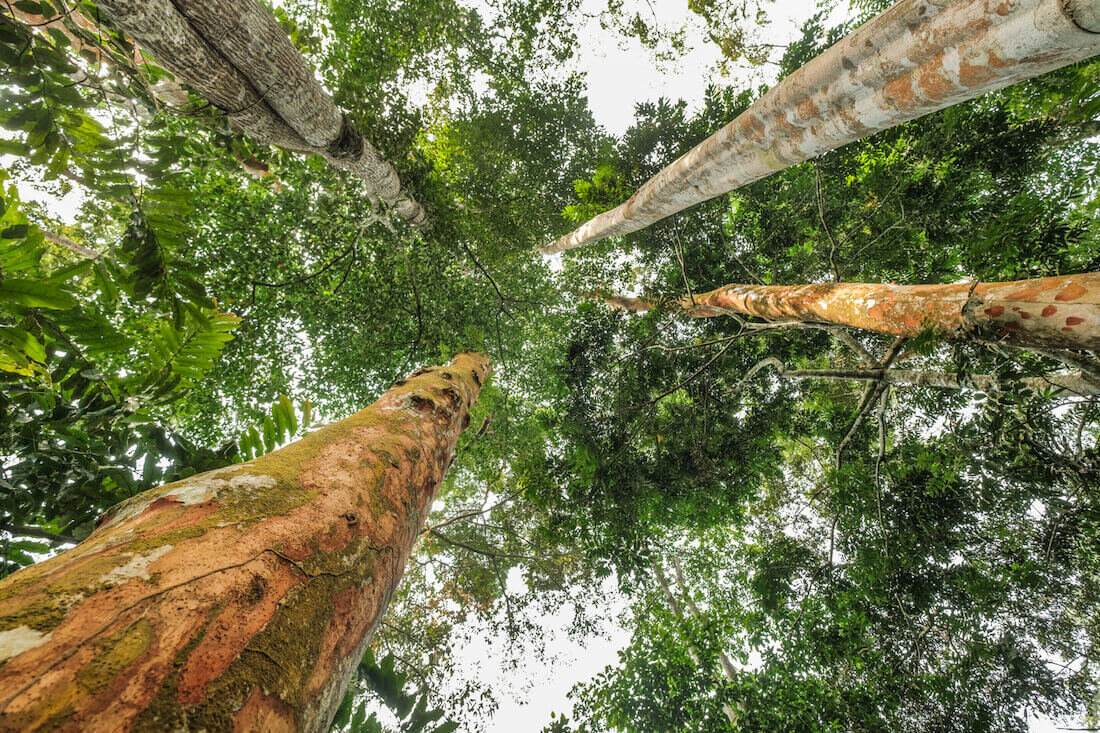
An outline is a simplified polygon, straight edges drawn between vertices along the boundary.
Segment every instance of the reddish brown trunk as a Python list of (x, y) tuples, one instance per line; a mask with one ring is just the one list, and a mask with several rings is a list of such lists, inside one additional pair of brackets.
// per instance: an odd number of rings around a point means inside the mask
[[(830, 323), (912, 338), (929, 329), (951, 338), (974, 338), (1028, 347), (1097, 350), (1100, 346), (1100, 272), (1007, 282), (918, 285), (827, 283), (786, 286), (728, 285), (706, 293), (680, 297), (672, 304), (695, 318), (732, 313), (778, 321)], [(610, 306), (643, 312), (658, 304), (650, 299), (617, 297), (602, 297)]]
[(424, 370), (399, 383), (368, 408), (280, 450), (250, 462), (202, 474), (141, 494), (113, 508), (88, 540), (60, 555), (0, 581), (0, 729), (15, 731), (56, 729), (78, 731), (155, 730), (325, 730), (400, 576), (488, 370), (485, 356), (463, 353), (447, 367)]

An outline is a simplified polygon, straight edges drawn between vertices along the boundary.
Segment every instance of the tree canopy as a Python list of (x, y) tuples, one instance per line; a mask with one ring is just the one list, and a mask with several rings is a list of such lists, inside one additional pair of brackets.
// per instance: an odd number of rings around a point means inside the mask
[[(339, 730), (477, 730), (488, 725), (506, 690), (465, 670), (457, 650), (479, 633), (503, 639), (502, 663), (518, 675), (555, 653), (541, 619), (564, 614), (576, 639), (604, 633), (614, 594), (629, 638), (616, 663), (576, 688), (545, 730), (1026, 730), (1037, 715), (1095, 725), (1100, 717), (1100, 417), (1095, 398), (1050, 383), (1069, 374), (1100, 385), (1100, 363), (1090, 349), (1021, 349), (993, 333), (960, 340), (929, 329), (905, 339), (811, 321), (771, 321), (729, 313), (690, 320), (672, 301), (731, 283), (767, 285), (837, 282), (920, 284), (1019, 280), (1099, 271), (1100, 61), (1085, 60), (856, 141), (631, 233), (547, 259), (535, 251), (623, 201), (668, 164), (735, 118), (770, 87), (724, 75), (738, 62), (776, 68), (774, 87), (885, 5), (858, 2), (836, 28), (825, 9), (808, 18), (786, 47), (764, 41), (769, 3), (689, 1), (671, 25), (637, 3), (597, 2), (597, 25), (609, 39), (640, 42), (660, 63), (674, 66), (694, 42), (715, 45), (720, 64), (700, 105), (667, 98), (638, 103), (630, 130), (614, 136), (595, 120), (575, 54), (593, 4), (569, 0), (283, 2), (268, 9), (354, 128), (382, 154), (429, 222), (411, 226), (356, 176), (316, 155), (265, 144), (171, 73), (89, 0), (19, 0), (0, 9), (0, 538), (3, 576), (87, 536), (111, 505), (168, 481), (253, 458), (357, 410), (416, 367), (471, 349), (490, 353), (494, 366), (396, 596), (334, 722)], [(643, 315), (609, 309), (598, 294), (632, 293), (658, 305)], [(905, 368), (956, 388), (897, 383), (864, 375)], [(30, 199), (29, 191), (80, 201), (73, 218)]]

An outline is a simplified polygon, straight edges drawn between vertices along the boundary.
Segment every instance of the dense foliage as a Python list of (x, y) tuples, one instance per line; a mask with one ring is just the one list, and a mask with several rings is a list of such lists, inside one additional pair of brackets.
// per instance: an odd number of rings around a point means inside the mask
[[(360, 130), (382, 150), (433, 220), (423, 233), (374, 211), (355, 179), (310, 158), (253, 144), (198, 98), (166, 100), (166, 75), (99, 19), (92, 3), (22, 0), (0, 14), (2, 199), (0, 224), (0, 522), (4, 575), (91, 531), (96, 517), (119, 500), (168, 480), (252, 457), (364, 404), (412, 369), (468, 348), (489, 351), (496, 365), (401, 588), (377, 636), (381, 665), (367, 658), (337, 720), (351, 730), (378, 730), (382, 724), (360, 704), (372, 686), (394, 709), (400, 730), (478, 729), (507, 693), (462, 669), (456, 650), (487, 630), (507, 640), (499, 655), (516, 674), (553, 655), (541, 618), (564, 613), (578, 638), (599, 632), (612, 588), (626, 598), (629, 639), (618, 664), (573, 690), (574, 708), (549, 730), (1025, 730), (1032, 715), (1096, 717), (1100, 584), (1100, 435), (1093, 401), (1023, 392), (1017, 380), (1067, 369), (1050, 355), (924, 337), (905, 343), (837, 329), (768, 326), (727, 317), (690, 321), (671, 311), (625, 316), (585, 297), (606, 290), (669, 296), (735, 282), (1000, 280), (1100, 270), (1096, 185), (1100, 63), (1084, 63), (863, 140), (632, 234), (548, 262), (532, 251), (587, 217), (619, 202), (666, 164), (730, 120), (765, 90), (715, 83), (698, 110), (671, 99), (638, 105), (634, 126), (616, 139), (596, 125), (571, 60), (583, 14), (574, 0), (500, 0), (478, 11), (451, 0), (291, 3), (274, 12)], [(816, 15), (779, 58), (751, 30), (762, 5), (725, 1), (687, 4), (727, 61), (777, 59), (782, 77), (845, 34)], [(995, 394), (778, 377), (763, 358), (801, 369), (905, 362), (909, 369), (995, 376), (1005, 387)], [(670, 63), (685, 52), (685, 31), (652, 26), (642, 12), (614, 1), (600, 17), (603, 29), (639, 39)], [(33, 189), (82, 201), (67, 223), (20, 193)], [(661, 567), (675, 579), (666, 593), (657, 579)]]

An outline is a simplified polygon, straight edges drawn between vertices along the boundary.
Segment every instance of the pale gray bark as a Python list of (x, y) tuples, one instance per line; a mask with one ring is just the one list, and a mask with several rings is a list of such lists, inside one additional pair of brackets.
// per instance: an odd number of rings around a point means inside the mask
[(703, 201), (718, 196), (873, 133), (1100, 53), (1100, 0), (933, 0), (901, 0), (775, 86), (733, 121), (657, 174), (621, 205), (594, 218), (541, 251), (549, 253), (570, 249), (608, 237), (628, 234)]
[[(993, 376), (980, 374), (968, 375), (917, 370), (872, 368), (854, 369), (786, 370), (778, 360), (768, 359), (756, 366), (775, 366), (781, 377), (795, 379), (857, 380), (880, 381), (888, 384), (932, 387), (956, 390), (974, 390), (990, 394), (1003, 391), (1011, 386), (1001, 382)], [(1100, 386), (1081, 373), (1072, 373), (1037, 377), (1024, 377), (1016, 383), (1025, 390), (1037, 395), (1045, 394), (1053, 390), (1053, 397), (1100, 395)]]
[[(660, 562), (651, 561), (650, 566), (666, 601), (676, 618), (682, 622), (685, 618), (683, 608), (673, 592), (661, 566)], [(732, 683), (735, 679), (735, 674), (731, 663), (724, 652), (720, 652), (720, 660), (725, 678)], [(723, 704), (723, 711), (731, 725), (735, 725), (738, 717), (736, 712), (729, 704)], [(693, 645), (688, 645), (688, 653), (693, 662), (698, 666), (702, 666), (698, 649)], [(693, 616), (698, 617), (699, 612), (689, 594), (685, 594), (686, 599)], [(674, 559), (677, 579), (682, 593), (684, 591), (681, 571), (678, 562)]]
[[(683, 576), (681, 565), (678, 557), (673, 554), (672, 559), (675, 575), (676, 582), (681, 593), (684, 597), (689, 611), (694, 617), (698, 618), (700, 614), (699, 610), (695, 604), (690, 593), (687, 589)], [(734, 668), (731, 661), (724, 651), (719, 651), (719, 660), (725, 677), (731, 683), (735, 682), (736, 677)]]
[(97, 251), (75, 242), (68, 238), (48, 230), (42, 230), (45, 239), (50, 242), (63, 247), (82, 257), (93, 259), (97, 259), (102, 255)]

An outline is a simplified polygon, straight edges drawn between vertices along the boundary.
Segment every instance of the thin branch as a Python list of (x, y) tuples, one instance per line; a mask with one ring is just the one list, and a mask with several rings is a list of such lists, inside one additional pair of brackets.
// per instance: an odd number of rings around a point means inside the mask
[(686, 379), (670, 389), (657, 396), (645, 404), (654, 406), (666, 397), (674, 393), (693, 381), (699, 376), (716, 361), (727, 352), (732, 345), (733, 341), (731, 340), (713, 357)]
[(52, 243), (60, 246), (82, 257), (90, 259), (98, 259), (102, 257), (102, 253), (78, 243), (64, 236), (48, 230), (40, 228), (46, 240)]
[(49, 532), (38, 528), (21, 525), (15, 525), (4, 523), (0, 523), (0, 531), (4, 531), (16, 535), (29, 536), (44, 539), (55, 542), (77, 545), (80, 541), (70, 535)]

